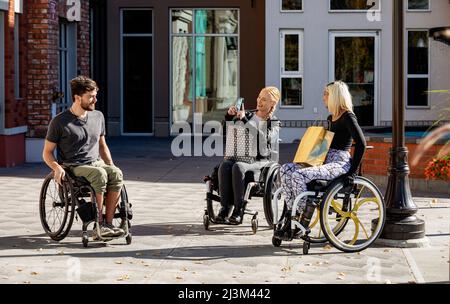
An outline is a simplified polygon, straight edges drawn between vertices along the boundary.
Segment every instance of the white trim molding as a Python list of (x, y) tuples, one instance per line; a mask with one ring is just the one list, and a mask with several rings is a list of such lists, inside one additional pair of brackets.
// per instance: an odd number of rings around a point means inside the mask
[(4, 129), (0, 131), (0, 135), (4, 135), (9, 136), (21, 134), (26, 133), (28, 130), (28, 126), (21, 126), (17, 127), (9, 128), (4, 128)]

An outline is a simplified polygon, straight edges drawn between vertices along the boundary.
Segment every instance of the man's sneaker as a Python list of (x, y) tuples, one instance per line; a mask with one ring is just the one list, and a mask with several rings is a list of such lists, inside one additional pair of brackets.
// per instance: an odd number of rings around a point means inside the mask
[[(102, 238), (110, 238), (115, 236), (115, 234), (114, 230), (104, 225), (103, 224), (100, 228), (100, 234)], [(92, 237), (94, 241), (99, 240), (100, 240), (100, 238), (97, 232), (97, 228), (95, 227), (94, 226)]]
[(125, 234), (125, 231), (123, 229), (116, 227), (111, 224), (108, 224), (106, 223), (102, 226), (108, 229), (112, 230), (113, 234), (112, 236), (116, 237), (121, 236)]

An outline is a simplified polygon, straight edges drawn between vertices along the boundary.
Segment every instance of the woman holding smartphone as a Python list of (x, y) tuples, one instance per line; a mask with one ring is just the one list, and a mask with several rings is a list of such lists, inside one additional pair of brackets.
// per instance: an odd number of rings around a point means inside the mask
[[(219, 185), (221, 197), (221, 209), (215, 219), (216, 223), (224, 223), (230, 212), (233, 205), (234, 207), (233, 212), (228, 219), (229, 223), (236, 225), (241, 224), (244, 211), (243, 203), (245, 188), (245, 174), (249, 171), (258, 171), (262, 168), (269, 162), (272, 151), (271, 143), (278, 139), (279, 133), (280, 123), (273, 115), (276, 109), (276, 105), (280, 99), (281, 95), (279, 91), (276, 87), (267, 87), (261, 90), (257, 100), (257, 109), (246, 112), (243, 103), (240, 110), (234, 106), (230, 107), (225, 117), (225, 121), (239, 120), (245, 123), (251, 122), (258, 126), (259, 132), (268, 136), (259, 136), (259, 140), (267, 140), (267, 142), (258, 144), (258, 151), (256, 161), (252, 163), (236, 162), (229, 160), (224, 160), (219, 169)], [(262, 146), (265, 151), (259, 151)], [(241, 104), (238, 101), (237, 105)]]

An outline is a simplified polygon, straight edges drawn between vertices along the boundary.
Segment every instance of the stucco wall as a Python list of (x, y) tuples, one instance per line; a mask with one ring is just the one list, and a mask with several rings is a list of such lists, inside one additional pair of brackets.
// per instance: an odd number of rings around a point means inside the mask
[[(303, 0), (303, 13), (280, 13), (280, 1), (266, 0), (266, 84), (280, 86), (280, 29), (298, 29), (304, 31), (304, 50), (303, 109), (279, 109), (277, 116), (282, 120), (307, 120), (326, 119), (328, 114), (322, 103), (322, 96), (323, 86), (330, 81), (329, 77), (330, 69), (330, 31), (377, 31), (379, 35), (379, 59), (378, 98), (376, 109), (376, 125), (383, 121), (391, 121), (392, 103), (392, 1), (381, 0), (381, 21), (369, 21), (365, 12), (338, 13), (329, 11), (329, 1)], [(432, 0), (431, 12), (407, 12), (405, 22), (406, 29), (427, 29), (431, 27), (449, 25), (450, 19), (450, 5), (448, 0)], [(431, 89), (450, 89), (450, 47), (432, 40), (430, 53)], [(406, 120), (437, 120), (439, 109), (438, 104), (442, 105), (443, 94), (433, 94), (430, 98), (430, 109), (407, 109), (406, 114)], [(285, 142), (289, 142), (299, 137), (303, 130), (291, 128), (284, 128), (281, 135)], [(314, 107), (318, 108), (318, 114), (314, 113)]]

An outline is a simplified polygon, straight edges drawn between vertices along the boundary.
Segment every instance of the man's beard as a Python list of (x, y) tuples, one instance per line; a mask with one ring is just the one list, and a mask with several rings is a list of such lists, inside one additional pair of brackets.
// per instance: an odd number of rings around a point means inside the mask
[[(83, 110), (87, 111), (91, 111), (95, 110), (95, 104), (91, 103), (93, 104), (81, 105), (81, 106)], [(94, 106), (92, 109), (91, 106)]]

